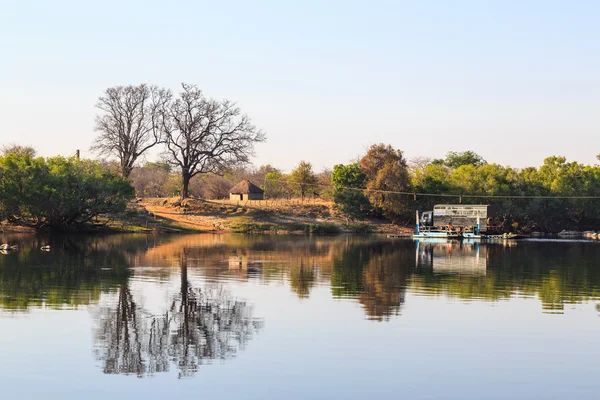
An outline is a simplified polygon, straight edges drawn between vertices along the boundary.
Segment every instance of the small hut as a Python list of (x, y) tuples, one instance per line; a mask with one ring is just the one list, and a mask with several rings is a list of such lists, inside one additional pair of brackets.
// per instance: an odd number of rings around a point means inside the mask
[(259, 200), (264, 200), (264, 191), (259, 187), (247, 180), (243, 180), (232, 188), (230, 191), (230, 200), (233, 201)]

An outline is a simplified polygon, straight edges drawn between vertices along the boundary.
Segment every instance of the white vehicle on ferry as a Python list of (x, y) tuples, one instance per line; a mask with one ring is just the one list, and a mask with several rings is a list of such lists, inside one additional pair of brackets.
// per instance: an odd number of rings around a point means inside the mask
[(481, 239), (491, 232), (493, 228), (493, 223), (498, 214), (498, 210), (496, 206), (490, 205), (445, 204), (434, 205), (433, 211), (423, 211), (420, 215), (417, 210), (416, 217), (416, 226), (413, 238), (438, 238), (461, 239)]

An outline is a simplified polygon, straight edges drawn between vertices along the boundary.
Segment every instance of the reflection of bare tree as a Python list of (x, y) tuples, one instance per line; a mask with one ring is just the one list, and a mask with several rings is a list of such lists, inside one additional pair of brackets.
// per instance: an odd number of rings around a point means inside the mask
[(144, 320), (135, 302), (127, 285), (122, 285), (119, 291), (116, 310), (106, 308), (101, 311), (95, 342), (103, 344), (99, 358), (105, 360), (104, 372), (108, 374), (134, 374), (141, 376), (146, 373), (159, 372), (167, 369), (163, 359), (162, 367), (158, 364), (145, 362), (145, 354), (154, 354), (152, 346), (156, 344), (151, 340), (146, 343), (143, 339), (144, 332), (140, 322)]
[(261, 326), (261, 322), (252, 318), (252, 309), (246, 303), (233, 299), (228, 291), (220, 285), (208, 286), (202, 289), (193, 287), (188, 278), (187, 264), (184, 251), (181, 257), (181, 283), (179, 292), (173, 299), (165, 313), (157, 316), (149, 315), (137, 306), (127, 288), (123, 287), (119, 293), (119, 298), (115, 310), (109, 308), (101, 309), (98, 319), (96, 338), (96, 351), (99, 359), (104, 362), (104, 373), (147, 375), (169, 370), (171, 361), (178, 367), (180, 377), (192, 375), (200, 365), (215, 359), (226, 359), (234, 356), (239, 349), (243, 349), (246, 343)]

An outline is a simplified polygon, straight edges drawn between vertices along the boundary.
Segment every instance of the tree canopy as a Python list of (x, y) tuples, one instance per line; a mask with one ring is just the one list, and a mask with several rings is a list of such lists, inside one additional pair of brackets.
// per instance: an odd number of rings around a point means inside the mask
[(101, 155), (117, 157), (120, 165), (120, 171), (123, 176), (128, 177), (138, 159), (148, 150), (160, 142), (160, 137), (157, 122), (158, 110), (167, 99), (168, 92), (155, 86), (142, 84), (138, 85), (118, 86), (107, 88), (105, 93), (100, 97), (96, 106), (101, 112), (96, 116), (95, 129), (99, 133), (91, 149)]
[(361, 219), (367, 216), (371, 208), (369, 200), (362, 191), (357, 189), (364, 189), (367, 180), (367, 176), (358, 163), (354, 163), (347, 165), (338, 164), (334, 166), (331, 178), (331, 182), (334, 189), (333, 196), (336, 209), (349, 219)]
[(13, 153), (0, 158), (0, 214), (14, 224), (31, 226), (37, 229), (54, 229), (67, 230), (83, 226), (99, 215), (123, 211), (135, 192), (127, 180), (109, 171), (96, 161), (60, 157), (44, 158), (33, 158), (28, 155), (21, 155)]
[[(519, 225), (509, 229), (552, 231), (564, 229), (593, 229), (600, 221), (600, 210), (595, 199), (575, 198), (569, 199), (552, 197), (568, 196), (573, 197), (600, 196), (600, 167), (585, 165), (575, 162), (568, 162), (565, 157), (552, 156), (545, 159), (543, 165), (538, 168), (531, 167), (522, 169), (517, 169), (497, 164), (462, 165), (456, 168), (451, 168), (437, 164), (431, 164), (414, 170), (412, 174), (412, 184), (416, 192), (432, 194), (456, 194), (458, 199), (459, 194), (481, 195), (480, 198), (463, 199), (464, 202), (480, 203), (484, 202), (498, 205), (506, 219)], [(421, 197), (415, 207), (428, 210), (438, 199), (431, 197)], [(523, 196), (545, 196), (550, 198), (518, 198)], [(515, 196), (515, 198), (494, 198), (485, 196)]]
[(249, 119), (234, 102), (227, 100), (220, 101), (206, 98), (200, 89), (194, 85), (182, 84), (182, 89), (178, 96), (173, 98), (170, 94), (160, 108), (160, 130), (166, 147), (165, 156), (167, 161), (181, 171), (182, 182), (181, 199), (189, 197), (189, 185), (191, 178), (199, 174), (220, 173), (228, 167), (248, 163), (254, 148), (254, 143), (265, 141), (265, 134), (254, 126)]
[(297, 167), (293, 170), (290, 176), (290, 182), (295, 191), (304, 199), (307, 194), (313, 189), (318, 180), (317, 177), (313, 171), (311, 163), (305, 161), (301, 161)]
[(393, 220), (407, 213), (408, 209), (408, 198), (404, 195), (398, 194), (392, 192), (405, 192), (410, 190), (410, 182), (407, 164), (402, 152), (389, 145), (379, 144), (375, 144), (370, 147), (366, 154), (360, 161), (360, 166), (367, 176), (366, 188), (368, 197), (376, 213)]
[(444, 165), (451, 168), (457, 168), (464, 165), (472, 165), (477, 166), (481, 165), (486, 164), (486, 161), (478, 154), (472, 151), (469, 150), (461, 152), (457, 152), (451, 151), (447, 153), (445, 159), (438, 159), (431, 161), (432, 164), (439, 165)]

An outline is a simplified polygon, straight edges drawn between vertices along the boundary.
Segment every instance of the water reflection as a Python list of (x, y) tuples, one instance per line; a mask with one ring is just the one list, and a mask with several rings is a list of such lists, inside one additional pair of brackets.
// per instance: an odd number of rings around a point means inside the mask
[[(394, 240), (378, 237), (303, 237), (224, 235), (151, 236), (129, 235), (124, 236), (73, 237), (50, 238), (26, 236), (12, 237), (10, 241), (19, 245), (19, 251), (0, 256), (0, 308), (13, 312), (24, 312), (32, 307), (71, 308), (100, 303), (104, 296), (116, 297), (111, 307), (102, 304), (98, 313), (98, 340), (105, 343), (105, 372), (140, 374), (153, 373), (169, 368), (165, 360), (177, 358), (181, 374), (186, 375), (204, 360), (224, 358), (234, 353), (257, 328), (248, 305), (226, 290), (228, 282), (258, 282), (284, 284), (299, 299), (310, 299), (314, 288), (327, 287), (333, 298), (356, 302), (370, 320), (384, 321), (402, 313), (408, 293), (420, 296), (443, 296), (469, 301), (494, 301), (516, 297), (539, 298), (543, 312), (562, 312), (567, 304), (599, 299), (600, 277), (596, 264), (600, 257), (600, 246), (594, 243), (551, 243), (535, 242), (477, 243), (419, 242)], [(150, 283), (179, 281), (179, 289), (158, 314), (147, 310), (135, 298), (131, 279), (143, 286)], [(223, 326), (215, 326), (210, 321), (228, 324), (235, 334), (222, 340)], [(42, 252), (39, 247), (51, 243), (52, 252)], [(226, 342), (235, 336), (241, 338), (239, 343)], [(198, 279), (194, 285), (191, 275)]]
[(416, 267), (439, 274), (480, 275), (486, 275), (487, 269), (487, 247), (475, 241), (456, 241), (432, 240), (428, 241), (416, 241)]
[[(115, 290), (122, 284), (126, 284), (131, 272), (130, 268), (132, 264), (127, 252), (121, 248), (110, 246), (112, 241), (119, 240), (115, 237), (102, 240), (95, 238), (78, 239), (66, 237), (49, 241), (43, 238), (28, 236), (12, 237), (12, 242), (18, 244), (20, 250), (0, 255), (0, 308), (6, 311), (19, 312), (26, 311), (33, 307), (45, 307), (54, 309), (73, 308), (96, 303), (99, 299), (101, 292), (109, 292)], [(41, 245), (52, 243), (54, 250), (50, 253), (39, 250)]]
[[(407, 392), (409, 398), (481, 398), (492, 393), (495, 398), (530, 398), (532, 390), (542, 397), (594, 398), (598, 391), (595, 382), (600, 305), (599, 243), (435, 243), (370, 236), (306, 237), (224, 235), (150, 236), (129, 235), (85, 237), (19, 237), (0, 240), (19, 244), (19, 251), (0, 255), (0, 378), (5, 398), (74, 398), (84, 393), (90, 398), (123, 397), (130, 393), (143, 398), (163, 398), (196, 393), (219, 398), (361, 398), (375, 395), (384, 398)], [(42, 252), (40, 246), (50, 243), (52, 251)], [(194, 376), (176, 385), (172, 379)], [(436, 385), (430, 385), (432, 370), (436, 377)], [(276, 382), (264, 378), (276, 376)]]
[(348, 241), (346, 245), (334, 259), (331, 278), (332, 296), (340, 298), (356, 298), (363, 307), (367, 316), (371, 319), (378, 320), (384, 320), (393, 315), (398, 315), (405, 298), (405, 293), (414, 262), (414, 255), (407, 251), (402, 242), (398, 243), (384, 241), (377, 243)]
[(600, 256), (600, 247), (593, 243), (571, 242), (549, 243), (535, 241), (513, 242), (483, 244), (473, 243), (447, 243), (433, 244), (417, 243), (416, 260), (417, 269), (411, 280), (410, 289), (420, 295), (444, 295), (470, 301), (480, 300), (493, 301), (515, 297), (536, 297), (542, 302), (542, 311), (552, 313), (561, 313), (566, 305), (597, 299), (600, 294), (600, 274), (596, 266)]
[(179, 257), (180, 277), (179, 291), (165, 305), (164, 311), (154, 315), (136, 303), (132, 294), (127, 286), (121, 286), (116, 304), (103, 307), (96, 313), (95, 344), (97, 358), (103, 363), (103, 371), (108, 374), (134, 374), (140, 377), (170, 370), (171, 363), (177, 367), (179, 377), (191, 376), (196, 372), (199, 365), (217, 359), (226, 359), (232, 357), (239, 349), (243, 349), (246, 343), (263, 325), (262, 320), (253, 318), (253, 309), (245, 302), (234, 299), (229, 291), (220, 284), (212, 284), (194, 288), (188, 277), (188, 257), (186, 248), (181, 248)]

